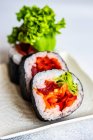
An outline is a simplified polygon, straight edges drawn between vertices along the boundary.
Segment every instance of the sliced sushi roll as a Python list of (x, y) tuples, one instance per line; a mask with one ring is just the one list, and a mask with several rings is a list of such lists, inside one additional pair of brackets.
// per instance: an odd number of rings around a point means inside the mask
[(16, 44), (15, 47), (12, 47), (9, 52), (9, 61), (8, 65), (9, 71), (9, 76), (11, 81), (16, 84), (19, 84), (19, 65), (21, 61), (23, 56), (27, 56), (28, 54), (32, 54), (36, 52), (37, 51), (30, 46), (32, 45), (21, 43), (20, 44)]
[(31, 93), (32, 103), (34, 110), (38, 118), (43, 121), (50, 121), (58, 119), (65, 117), (69, 115), (77, 109), (81, 104), (83, 99), (84, 93), (83, 94), (83, 89), (82, 85), (80, 81), (75, 75), (70, 72), (68, 72), (61, 70), (47, 70), (49, 71), (45, 71), (37, 73), (34, 77), (31, 86), (30, 84), (31, 89)]
[(67, 66), (65, 62), (57, 53), (51, 52), (40, 52), (36, 53), (28, 57), (24, 60), (21, 62), (19, 70), (20, 72), (20, 85), (21, 91), (23, 98), (29, 101), (30, 99), (31, 101), (31, 97), (30, 97), (31, 95), (29, 87), (30, 82), (35, 75), (36, 73), (47, 70), (56, 69), (61, 69), (68, 70)]

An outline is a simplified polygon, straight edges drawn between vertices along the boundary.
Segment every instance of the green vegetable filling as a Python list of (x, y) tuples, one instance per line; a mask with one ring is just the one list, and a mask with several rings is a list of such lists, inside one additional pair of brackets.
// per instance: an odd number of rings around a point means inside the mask
[(57, 23), (56, 24), (55, 18), (55, 14), (53, 10), (48, 6), (46, 6), (42, 8), (40, 8), (36, 6), (31, 7), (25, 6), (20, 9), (20, 11), (16, 14), (17, 16), (17, 20), (22, 22), (21, 26), (19, 27), (14, 27), (11, 34), (8, 37), (8, 42), (12, 44), (15, 44), (19, 42), (26, 43), (28, 43), (34, 46), (37, 50), (41, 51), (50, 50), (48, 51), (54, 50), (56, 44), (56, 40), (55, 38), (56, 34), (60, 34), (61, 33), (60, 30), (61, 28), (65, 28), (66, 23), (65, 22), (64, 18), (63, 18)]
[(65, 73), (54, 79), (56, 83), (58, 83), (59, 86), (61, 86), (66, 83), (68, 85), (68, 89), (73, 95), (77, 95), (78, 89), (78, 87), (77, 82), (76, 84), (73, 80), (72, 74), (69, 72), (65, 72)]

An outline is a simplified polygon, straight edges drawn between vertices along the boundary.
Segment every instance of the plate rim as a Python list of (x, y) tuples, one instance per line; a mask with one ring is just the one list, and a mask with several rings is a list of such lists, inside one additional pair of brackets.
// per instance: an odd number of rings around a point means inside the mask
[(68, 124), (81, 121), (91, 119), (93, 119), (93, 115), (86, 115), (88, 116), (78, 117), (76, 118), (63, 121), (54, 123), (53, 124), (49, 124), (44, 126), (38, 127), (40, 128), (35, 128), (31, 130), (32, 129), (28, 130), (22, 131), (15, 133), (0, 137), (1, 140), (3, 140), (16, 137), (25, 135), (34, 133), (39, 132), (43, 130), (48, 130), (46, 129), (51, 128), (56, 126), (60, 126), (66, 124)]

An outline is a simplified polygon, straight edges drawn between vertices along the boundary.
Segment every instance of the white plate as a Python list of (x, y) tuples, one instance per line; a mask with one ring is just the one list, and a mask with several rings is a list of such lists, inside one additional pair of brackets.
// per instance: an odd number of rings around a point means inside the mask
[(53, 123), (47, 122), (43, 122), (38, 120), (35, 115), (31, 106), (31, 104), (26, 102), (21, 98), (19, 89), (18, 88), (18, 87), (11, 83), (9, 80), (7, 68), (8, 67), (4, 64), (0, 65), (0, 138), (3, 139), (11, 138), (17, 136), (25, 134), (32, 133), (52, 127), (64, 124), (82, 120), (90, 118), (93, 118), (93, 93), (92, 95), (93, 89), (93, 81), (89, 78), (87, 74), (86, 75), (82, 69), (81, 71), (81, 69), (77, 63), (69, 54), (64, 52), (60, 54), (66, 62), (71, 72), (72, 72), (79, 78), (83, 85), (84, 89), (84, 99), (82, 104), (78, 110), (77, 110), (71, 115), (67, 117), (62, 121)]

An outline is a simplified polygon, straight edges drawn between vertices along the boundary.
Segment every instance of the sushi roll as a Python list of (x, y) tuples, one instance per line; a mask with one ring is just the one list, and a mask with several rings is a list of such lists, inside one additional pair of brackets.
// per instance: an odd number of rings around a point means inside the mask
[(37, 73), (34, 77), (31, 86), (30, 84), (31, 92), (32, 104), (35, 112), (38, 118), (43, 121), (51, 121), (59, 119), (65, 117), (69, 115), (77, 109), (81, 104), (83, 99), (84, 93), (83, 94), (83, 89), (82, 85), (80, 81), (75, 75), (70, 72), (68, 72), (61, 70), (47, 70), (49, 71), (45, 71)]
[(29, 87), (29, 84), (32, 79), (35, 75), (36, 73), (47, 70), (54, 69), (61, 69), (68, 70), (67, 66), (65, 62), (57, 53), (52, 52), (48, 52), (44, 51), (46, 52), (39, 52), (32, 55), (28, 57), (24, 60), (21, 62), (19, 70), (20, 72), (20, 87), (23, 98), (29, 101), (30, 99), (31, 101), (31, 97), (30, 97), (31, 95)]
[(28, 54), (32, 54), (36, 52), (37, 51), (30, 46), (32, 45), (21, 43), (20, 44), (16, 44), (16, 46), (11, 48), (9, 52), (9, 61), (8, 66), (9, 76), (11, 81), (16, 84), (19, 84), (19, 66), (23, 56), (27, 56)]

